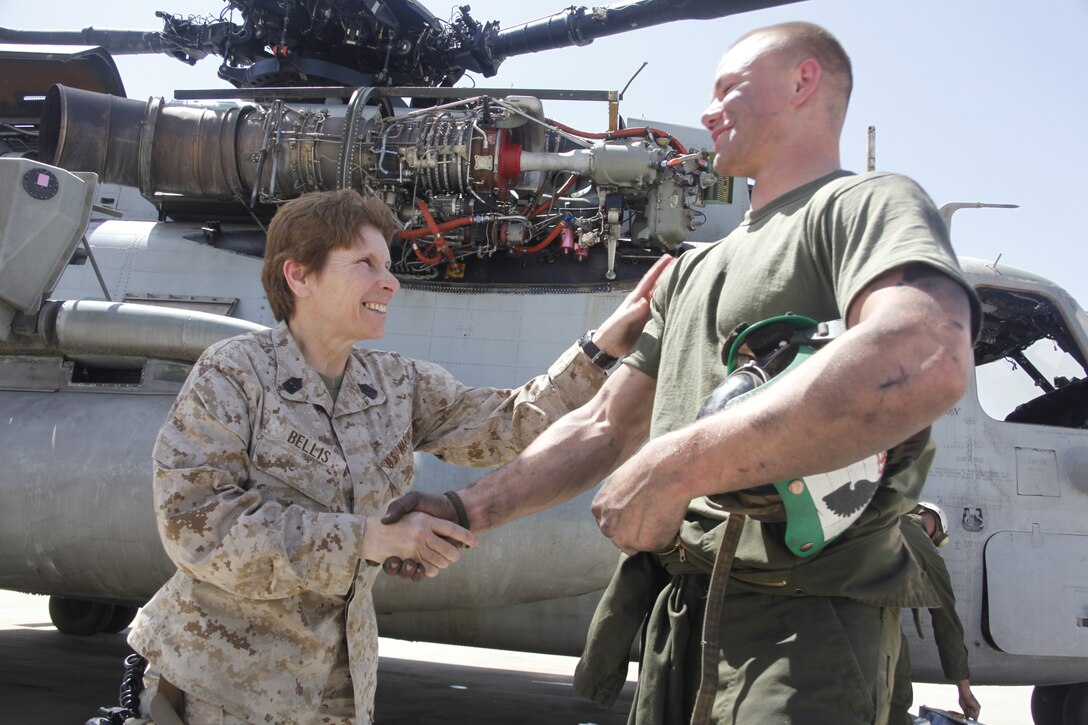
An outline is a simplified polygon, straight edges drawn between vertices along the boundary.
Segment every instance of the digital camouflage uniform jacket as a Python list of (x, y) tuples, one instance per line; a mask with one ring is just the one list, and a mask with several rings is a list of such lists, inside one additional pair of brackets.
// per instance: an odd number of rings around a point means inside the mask
[(604, 374), (574, 345), (548, 371), (517, 390), (465, 387), (439, 366), (388, 352), (353, 349), (335, 405), (319, 376), (305, 361), (286, 324), (274, 330), (246, 334), (211, 346), (194, 367), (158, 437), (153, 456), (155, 513), (163, 545), (178, 570), (139, 613), (128, 642), (174, 685), (256, 723), (304, 723), (314, 719), (340, 643), (347, 636), (357, 721), (372, 721), (377, 661), (377, 628), (370, 591), (380, 569), (360, 564), (363, 519), (410, 489), (413, 477), (413, 451), (427, 451), (453, 464), (481, 467), (499, 465), (511, 459), (559, 416), (588, 400), (603, 383)]

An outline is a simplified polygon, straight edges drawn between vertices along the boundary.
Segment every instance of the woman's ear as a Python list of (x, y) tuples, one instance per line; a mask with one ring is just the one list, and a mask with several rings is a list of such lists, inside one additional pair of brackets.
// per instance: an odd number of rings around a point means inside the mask
[(306, 267), (300, 263), (292, 259), (288, 259), (283, 262), (282, 272), (287, 283), (293, 294), (298, 298), (304, 298), (310, 296), (311, 290), (309, 283), (310, 275)]

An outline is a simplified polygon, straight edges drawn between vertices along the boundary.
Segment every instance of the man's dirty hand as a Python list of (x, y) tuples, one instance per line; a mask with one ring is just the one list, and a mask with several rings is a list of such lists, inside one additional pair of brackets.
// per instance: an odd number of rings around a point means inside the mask
[[(418, 491), (412, 491), (391, 502), (382, 520), (383, 524), (394, 524), (410, 512), (421, 511), (436, 517), (456, 522), (457, 514), (448, 497), (429, 494)], [(424, 567), (412, 559), (401, 559), (397, 557), (389, 557), (382, 565), (383, 571), (387, 574), (415, 582), (421, 581), (425, 576)]]

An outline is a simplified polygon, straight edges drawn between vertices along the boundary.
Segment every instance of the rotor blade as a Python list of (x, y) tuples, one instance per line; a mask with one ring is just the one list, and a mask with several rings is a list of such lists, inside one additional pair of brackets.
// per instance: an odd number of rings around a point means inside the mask
[(791, 3), (797, 0), (632, 0), (618, 5), (592, 8), (578, 7), (517, 27), (499, 31), (487, 44), (488, 53), (497, 61), (510, 56), (576, 45), (587, 45), (597, 38), (675, 21), (689, 19), (712, 19)]
[(160, 32), (87, 28), (79, 31), (23, 31), (0, 27), (0, 42), (15, 44), (101, 46), (114, 55), (166, 53), (172, 52), (177, 45), (166, 40)]

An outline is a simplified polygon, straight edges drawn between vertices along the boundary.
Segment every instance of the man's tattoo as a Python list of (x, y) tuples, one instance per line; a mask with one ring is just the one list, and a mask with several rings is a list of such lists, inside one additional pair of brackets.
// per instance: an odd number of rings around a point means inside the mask
[(909, 376), (905, 370), (900, 367), (900, 374), (898, 377), (889, 379), (882, 383), (878, 386), (880, 390), (887, 390), (904, 384), (909, 380)]

